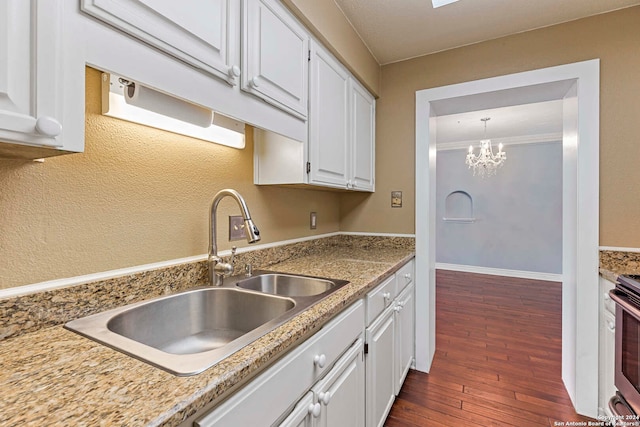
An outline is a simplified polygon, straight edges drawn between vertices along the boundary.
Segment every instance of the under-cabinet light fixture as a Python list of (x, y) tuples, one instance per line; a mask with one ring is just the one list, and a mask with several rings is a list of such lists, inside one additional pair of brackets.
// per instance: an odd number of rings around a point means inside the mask
[(432, 0), (432, 4), (434, 8), (436, 8), (444, 6), (458, 1), (459, 0)]
[(244, 149), (245, 145), (244, 124), (205, 108), (155, 90), (114, 74), (102, 73), (102, 114), (112, 117), (219, 144), (239, 149)]

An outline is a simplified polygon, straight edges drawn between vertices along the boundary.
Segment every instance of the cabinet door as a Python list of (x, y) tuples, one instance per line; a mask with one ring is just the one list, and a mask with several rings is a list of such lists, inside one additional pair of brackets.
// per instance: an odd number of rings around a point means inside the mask
[(350, 81), (351, 111), (350, 118), (352, 153), (350, 185), (353, 189), (363, 191), (374, 191), (375, 171), (375, 99), (370, 95), (368, 91), (352, 78)]
[(243, 0), (243, 41), (242, 88), (247, 91), (303, 119), (307, 118), (309, 36), (307, 32), (278, 0)]
[(81, 0), (81, 10), (189, 64), (225, 80), (235, 86), (240, 75), (239, 60), (239, 26), (240, 22), (239, 5), (238, 0), (182, 0), (178, 2), (171, 0)]
[(309, 153), (310, 171), (309, 182), (338, 187), (347, 188), (349, 169), (350, 156), (348, 96), (349, 90), (349, 74), (337, 60), (320, 46), (314, 43), (312, 47), (310, 92), (311, 102), (309, 122), (310, 133), (309, 138)]
[(320, 403), (314, 402), (314, 396), (312, 392), (309, 392), (297, 403), (293, 410), (277, 427), (313, 427), (314, 425), (313, 420), (319, 416), (321, 412)]
[(322, 327), (318, 332), (280, 359), (245, 386), (195, 421), (194, 426), (201, 427), (257, 426), (275, 424), (289, 414), (289, 408), (327, 373), (341, 360), (340, 355), (344, 354), (362, 334), (364, 327), (364, 304), (359, 300)]
[(368, 347), (365, 363), (366, 369), (366, 426), (371, 427), (379, 427), (383, 425), (395, 398), (395, 368), (394, 357), (395, 335), (393, 305), (383, 312), (380, 316), (366, 331), (366, 340)]
[(317, 427), (364, 427), (365, 406), (364, 395), (364, 376), (363, 343), (362, 339), (358, 339), (354, 345), (341, 358), (323, 380), (312, 388), (317, 401), (321, 406), (321, 413)]
[(395, 371), (396, 375), (395, 390), (395, 394), (398, 395), (414, 359), (415, 333), (415, 326), (414, 316), (415, 310), (414, 285), (410, 284), (398, 298), (395, 309), (396, 341), (396, 366)]
[(62, 87), (62, 41), (62, 16), (63, 0), (5, 0), (0, 3), (0, 80), (0, 140), (22, 144), (50, 147), (61, 147)]

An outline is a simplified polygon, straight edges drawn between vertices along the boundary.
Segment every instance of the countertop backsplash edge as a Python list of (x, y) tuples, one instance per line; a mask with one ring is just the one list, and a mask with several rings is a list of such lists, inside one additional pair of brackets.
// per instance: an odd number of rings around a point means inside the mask
[[(206, 260), (182, 263), (107, 279), (95, 281), (7, 298), (0, 300), (0, 341), (15, 337), (47, 327), (63, 324), (71, 320), (125, 305), (207, 284), (208, 272)], [(255, 268), (266, 268), (289, 259), (321, 252), (332, 246), (383, 247), (405, 247), (414, 245), (414, 239), (410, 237), (398, 237), (392, 236), (341, 234), (243, 252), (236, 255), (235, 265), (241, 268), (246, 264), (251, 264)]]

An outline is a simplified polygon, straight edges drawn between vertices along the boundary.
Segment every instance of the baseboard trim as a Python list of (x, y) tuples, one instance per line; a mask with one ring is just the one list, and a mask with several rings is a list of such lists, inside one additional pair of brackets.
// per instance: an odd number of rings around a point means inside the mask
[(514, 270), (494, 268), (455, 264), (443, 263), (436, 263), (436, 269), (465, 272), (480, 274), (494, 275), (508, 277), (531, 279), (547, 281), (562, 282), (562, 274), (558, 274), (537, 272)]
[[(0, 299), (11, 298), (46, 291), (80, 285), (92, 282), (101, 281), (147, 271), (176, 266), (177, 265), (202, 261), (206, 260), (208, 256), (206, 253), (200, 255), (123, 268), (67, 278), (58, 279), (4, 289), (0, 289)], [(263, 244), (254, 245), (238, 248), (236, 253), (243, 253), (256, 250), (272, 248), (280, 246), (340, 235), (371, 236), (402, 237), (415, 237), (415, 235), (403, 234), (379, 233), (353, 232), (332, 232), (323, 234)], [(230, 256), (230, 250), (220, 251), (219, 255), (224, 256)]]

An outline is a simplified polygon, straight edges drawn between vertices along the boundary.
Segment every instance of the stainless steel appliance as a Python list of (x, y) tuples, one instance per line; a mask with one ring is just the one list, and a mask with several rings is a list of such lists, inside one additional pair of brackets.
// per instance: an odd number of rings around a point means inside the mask
[(616, 305), (615, 354), (615, 385), (618, 390), (615, 396), (610, 399), (609, 406), (616, 420), (637, 420), (636, 414), (640, 414), (640, 275), (620, 275), (615, 288), (609, 292)]

